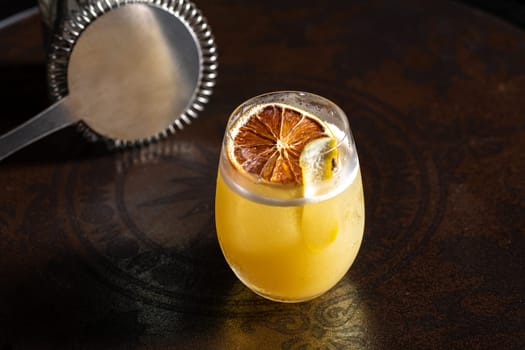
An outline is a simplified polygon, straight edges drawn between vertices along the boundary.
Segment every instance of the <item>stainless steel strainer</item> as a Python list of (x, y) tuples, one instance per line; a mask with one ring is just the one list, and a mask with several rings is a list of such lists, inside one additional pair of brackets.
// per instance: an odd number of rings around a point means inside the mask
[(213, 91), (217, 74), (217, 51), (212, 33), (204, 17), (194, 4), (186, 0), (100, 0), (83, 2), (71, 13), (71, 17), (60, 22), (48, 46), (48, 76), (50, 92), (56, 102), (46, 110), (15, 129), (0, 137), (0, 160), (32, 142), (75, 122), (90, 140), (102, 140), (112, 147), (139, 145), (160, 139), (190, 123), (203, 109)]

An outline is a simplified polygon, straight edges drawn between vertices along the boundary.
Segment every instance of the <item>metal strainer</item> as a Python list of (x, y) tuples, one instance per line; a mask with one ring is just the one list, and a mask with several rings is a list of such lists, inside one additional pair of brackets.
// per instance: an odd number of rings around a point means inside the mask
[(213, 36), (205, 19), (193, 3), (186, 0), (101, 0), (89, 2), (64, 23), (49, 45), (48, 76), (51, 95), (57, 101), (47, 109), (20, 126), (0, 137), (0, 160), (21, 148), (63, 127), (77, 123), (85, 136), (93, 140), (103, 140), (113, 147), (139, 145), (160, 139), (190, 123), (203, 109), (212, 93), (217, 73), (217, 54)]

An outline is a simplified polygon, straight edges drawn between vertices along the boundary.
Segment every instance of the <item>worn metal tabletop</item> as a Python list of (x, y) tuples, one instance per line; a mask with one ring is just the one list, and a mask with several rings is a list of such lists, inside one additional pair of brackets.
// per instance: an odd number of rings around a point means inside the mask
[[(525, 344), (525, 32), (502, 21), (450, 1), (215, 1), (197, 2), (211, 25), (219, 48), (219, 79), (209, 106), (189, 128), (146, 148), (115, 152), (85, 142), (71, 127), (34, 144), (0, 163), (0, 349), (522, 349)], [(224, 261), (215, 236), (213, 202), (220, 141), (229, 114), (240, 102), (259, 93), (285, 89), (310, 91), (332, 99), (347, 112), (360, 157), (366, 202), (366, 235), (355, 265), (335, 288), (315, 301), (297, 304), (276, 304), (254, 295), (237, 280)], [(36, 13), (0, 28), (0, 131), (6, 131), (48, 106), (41, 27)]]

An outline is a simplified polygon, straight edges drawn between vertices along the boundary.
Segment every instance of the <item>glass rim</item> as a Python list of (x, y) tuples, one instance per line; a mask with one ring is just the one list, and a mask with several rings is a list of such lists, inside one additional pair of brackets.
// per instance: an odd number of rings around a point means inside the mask
[[(264, 93), (251, 97), (240, 104), (232, 111), (228, 119), (224, 135), (224, 144), (227, 138), (233, 145), (236, 134), (233, 132), (239, 129), (235, 127), (239, 119), (252, 114), (251, 111), (264, 105), (269, 105), (276, 104), (287, 105), (298, 112), (303, 114), (310, 115), (319, 120), (329, 128), (333, 136), (336, 140), (336, 144), (320, 154), (329, 153), (339, 148), (344, 144), (348, 142), (352, 143), (353, 139), (347, 115), (336, 103), (329, 99), (320, 95), (314, 93), (296, 90), (278, 90)], [(303, 97), (309, 97), (320, 100), (330, 105), (336, 111), (331, 115), (343, 124), (341, 129), (339, 125), (334, 125), (316, 114), (301, 107), (291, 103), (280, 101), (267, 101), (259, 102), (257, 101), (272, 96), (289, 94), (294, 94)], [(246, 106), (246, 110), (242, 109)]]

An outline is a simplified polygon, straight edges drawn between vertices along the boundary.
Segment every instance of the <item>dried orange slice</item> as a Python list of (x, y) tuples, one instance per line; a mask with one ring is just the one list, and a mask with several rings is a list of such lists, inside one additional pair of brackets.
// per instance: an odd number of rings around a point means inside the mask
[[(335, 139), (329, 127), (322, 121), (313, 115), (285, 104), (273, 103), (256, 106), (243, 115), (232, 128), (231, 138), (227, 144), (229, 159), (237, 169), (256, 176), (261, 179), (270, 183), (304, 185), (305, 165), (301, 163), (301, 157), (305, 159), (303, 152), (309, 143), (318, 139), (329, 139), (331, 144), (335, 144)], [(323, 172), (330, 175), (332, 169), (329, 171), (323, 168)], [(329, 158), (331, 168), (333, 160)], [(321, 144), (326, 145), (326, 141)]]

